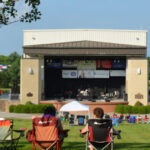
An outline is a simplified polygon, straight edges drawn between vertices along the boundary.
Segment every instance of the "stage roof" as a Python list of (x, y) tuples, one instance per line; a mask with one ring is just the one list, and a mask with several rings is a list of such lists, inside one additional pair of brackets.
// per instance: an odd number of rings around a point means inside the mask
[(101, 42), (93, 41), (73, 41), (69, 42), (57, 43), (48, 44), (30, 45), (25, 46), (23, 47), (24, 51), (24, 53), (30, 55), (34, 54), (60, 56), (101, 56), (143, 56), (141, 57), (146, 56), (146, 51), (147, 47), (143, 46), (133, 45), (122, 44), (112, 43)]

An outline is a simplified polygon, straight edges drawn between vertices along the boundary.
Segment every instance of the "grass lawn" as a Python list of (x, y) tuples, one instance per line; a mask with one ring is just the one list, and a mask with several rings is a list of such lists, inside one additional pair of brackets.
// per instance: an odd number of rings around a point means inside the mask
[[(123, 123), (119, 125), (120, 126), (115, 129), (122, 130), (121, 137), (122, 135), (122, 139), (118, 140), (116, 137), (115, 140), (114, 149), (117, 150), (150, 150), (150, 124), (133, 124)], [(85, 138), (81, 138), (78, 130), (84, 128), (81, 126), (68, 126), (68, 124), (64, 123), (64, 128), (66, 129), (70, 129), (70, 131), (68, 137), (66, 138), (65, 139), (62, 150), (84, 150), (85, 148)], [(31, 129), (31, 120), (27, 119), (14, 119), (14, 127), (15, 129), (19, 129), (23, 127), (26, 127), (28, 130)], [(25, 137), (23, 137), (20, 141), (17, 150), (31, 150), (31, 143), (29, 143), (27, 142)]]

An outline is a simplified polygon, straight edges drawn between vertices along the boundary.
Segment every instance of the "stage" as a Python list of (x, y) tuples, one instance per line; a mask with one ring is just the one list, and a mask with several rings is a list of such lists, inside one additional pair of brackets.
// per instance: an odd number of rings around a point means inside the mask
[[(128, 102), (123, 100), (124, 99), (117, 99), (109, 102), (107, 102), (103, 100), (95, 100), (95, 102), (86, 100), (78, 101), (81, 103), (89, 106), (90, 108), (90, 112), (92, 112), (94, 108), (99, 107), (103, 108), (105, 113), (110, 113), (111, 111), (111, 113), (115, 111), (115, 109), (116, 105), (120, 104), (124, 105), (128, 105)], [(62, 106), (74, 100), (77, 100), (75, 99), (67, 99), (62, 101), (58, 100), (43, 100), (39, 102), (42, 104), (53, 104), (58, 111), (59, 111)]]

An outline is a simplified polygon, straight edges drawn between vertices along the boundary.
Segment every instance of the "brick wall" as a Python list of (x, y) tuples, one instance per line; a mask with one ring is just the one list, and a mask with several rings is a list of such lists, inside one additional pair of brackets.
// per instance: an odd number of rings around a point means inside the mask
[(12, 105), (17, 105), (21, 103), (18, 101), (2, 100), (0, 100), (0, 111), (3, 112), (9, 112), (9, 106)]
[[(115, 109), (116, 105), (120, 104), (124, 105), (128, 105), (128, 102), (83, 102), (85, 101), (81, 102), (81, 103), (89, 106), (90, 108), (90, 112), (92, 113), (94, 108), (99, 107), (103, 108), (104, 112), (106, 113), (115, 112)], [(63, 101), (65, 102), (51, 101), (40, 101), (41, 104), (46, 104), (50, 103), (48, 104), (53, 104), (55, 108), (59, 111), (62, 106), (68, 103), (69, 102)]]

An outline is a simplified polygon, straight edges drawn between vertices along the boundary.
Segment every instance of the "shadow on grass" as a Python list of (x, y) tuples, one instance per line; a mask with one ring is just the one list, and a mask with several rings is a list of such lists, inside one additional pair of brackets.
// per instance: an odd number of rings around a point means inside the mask
[(62, 149), (65, 150), (84, 150), (85, 148), (85, 142), (64, 142), (63, 147)]
[[(115, 143), (114, 145), (114, 149), (116, 150), (120, 150), (122, 149), (126, 150), (126, 149), (130, 150), (134, 149), (132, 150), (139, 150), (137, 149), (141, 150), (141, 149), (145, 150), (149, 150), (150, 148), (150, 144), (148, 143)], [(84, 150), (85, 148), (85, 143), (83, 142), (65, 142), (63, 146), (63, 150)]]
[[(17, 150), (21, 150), (23, 148), (28, 145), (33, 145), (31, 143), (23, 141), (19, 141), (19, 142), (16, 147), (16, 145), (12, 148), (16, 149), (14, 147), (18, 148), (17, 149)], [(6, 145), (6, 147), (2, 144), (0, 144), (0, 150), (11, 150), (12, 149), (11, 145)]]
[(124, 149), (128, 149), (133, 150), (131, 149), (137, 150), (135, 149), (140, 149), (147, 150), (145, 149), (149, 150), (150, 148), (150, 143), (116, 143), (114, 144), (114, 148), (115, 150)]
[[(115, 143), (114, 145), (114, 149), (117, 150), (142, 150), (140, 149), (145, 150), (149, 150), (150, 148), (150, 144), (148, 143)], [(62, 149), (63, 150), (84, 150), (85, 148), (85, 142), (64, 142)], [(26, 149), (25, 146), (26, 147), (28, 147), (27, 150), (28, 148), (29, 150), (29, 148), (32, 144), (28, 142), (24, 142), (22, 140), (22, 142), (20, 141), (17, 147), (17, 150)], [(0, 150), (6, 150), (4, 147), (3, 149), (0, 145)]]

